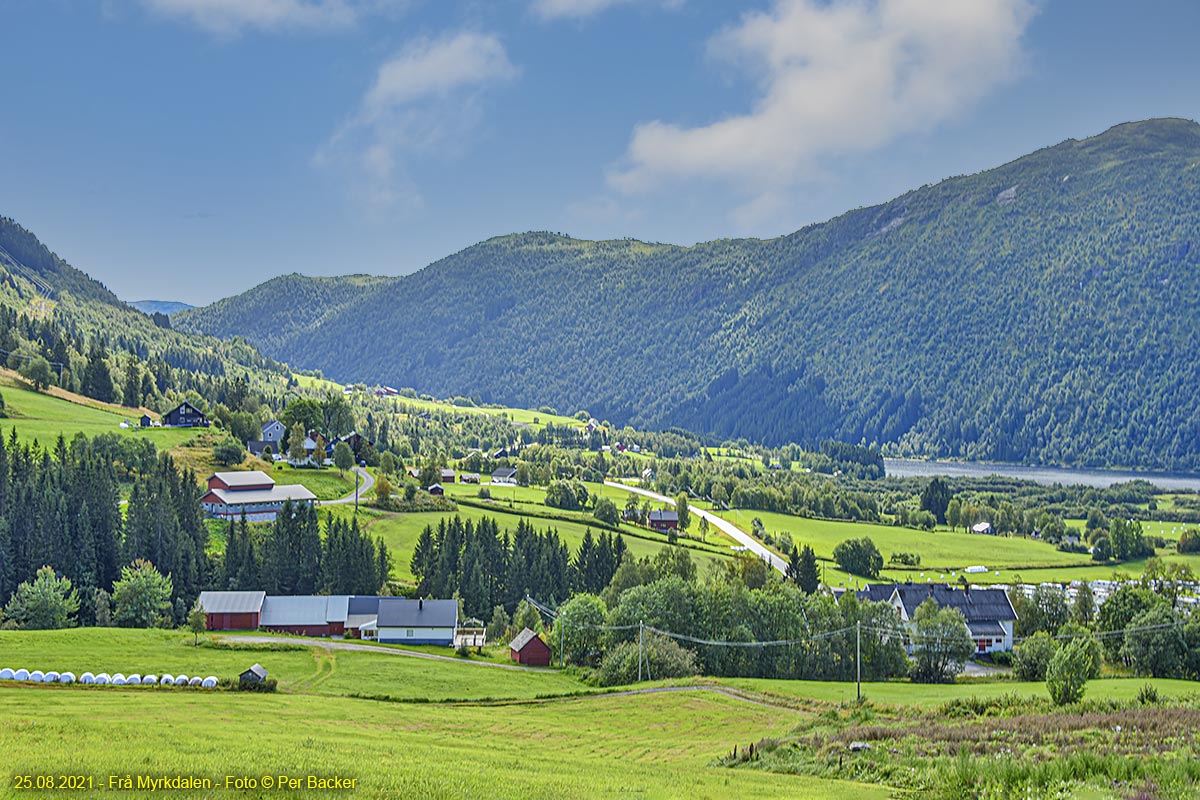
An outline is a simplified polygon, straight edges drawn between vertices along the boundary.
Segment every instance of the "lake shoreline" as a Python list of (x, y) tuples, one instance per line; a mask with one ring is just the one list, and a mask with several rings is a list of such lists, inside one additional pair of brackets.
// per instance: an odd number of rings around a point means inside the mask
[(885, 458), (884, 463), (887, 477), (930, 477), (937, 476), (981, 478), (995, 476), (1031, 481), (1043, 485), (1081, 485), (1102, 488), (1134, 480), (1146, 480), (1162, 490), (1200, 492), (1200, 474), (1096, 469), (1082, 469), (1052, 466), (1034, 466), (996, 462), (931, 461)]

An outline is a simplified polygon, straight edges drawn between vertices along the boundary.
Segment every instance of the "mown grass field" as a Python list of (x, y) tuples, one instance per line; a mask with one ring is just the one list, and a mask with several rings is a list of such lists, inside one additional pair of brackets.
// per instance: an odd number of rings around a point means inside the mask
[[(547, 671), (526, 672), (373, 652), (344, 652), (293, 644), (293, 650), (193, 648), (190, 633), (81, 628), (48, 632), (0, 631), (0, 666), (198, 673), (231, 676), (258, 660), (281, 682), (278, 694), (263, 694), (114, 687), (71, 687), (0, 683), (0, 748), (6, 773), (0, 781), (0, 798), (31, 796), (14, 789), (10, 775), (83, 774), (104, 782), (110, 774), (188, 775), (209, 778), (218, 786), (202, 797), (314, 797), (328, 794), (303, 790), (225, 790), (224, 776), (313, 775), (355, 778), (355, 788), (338, 795), (371, 798), (448, 797), (589, 798), (608, 795), (659, 798), (797, 797), (870, 800), (895, 796), (887, 786), (716, 766), (732, 749), (768, 738), (783, 738), (854, 697), (854, 684), (750, 679), (700, 679), (682, 683), (669, 692), (571, 694), (588, 688), (573, 675)], [(954, 698), (1043, 695), (1044, 684), (991, 681), (929, 686), (898, 683), (864, 684), (864, 695), (873, 703), (927, 710)], [(1196, 684), (1169, 680), (1109, 679), (1090, 682), (1087, 696), (1130, 699), (1148, 682), (1169, 698), (1191, 695)], [(94, 788), (71, 796), (110, 796), (111, 790)], [(353, 694), (388, 696), (400, 702), (357, 697)], [(474, 702), (443, 703), (444, 698), (463, 698)], [(134, 791), (120, 796), (141, 797), (151, 793)]]
[[(5, 401), (5, 418), (0, 418), (0, 430), (6, 435), (15, 427), (20, 438), (27, 441), (37, 440), (42, 444), (51, 446), (60, 434), (69, 440), (77, 433), (82, 433), (89, 437), (109, 433), (147, 438), (161, 450), (170, 449), (194, 438), (199, 432), (194, 429), (152, 428), (143, 430), (137, 425), (143, 410), (106, 404), (56, 389), (50, 389), (42, 393), (32, 391), (10, 371), (4, 370), (0, 372), (0, 389)], [(123, 430), (119, 424), (127, 419), (132, 427)]]

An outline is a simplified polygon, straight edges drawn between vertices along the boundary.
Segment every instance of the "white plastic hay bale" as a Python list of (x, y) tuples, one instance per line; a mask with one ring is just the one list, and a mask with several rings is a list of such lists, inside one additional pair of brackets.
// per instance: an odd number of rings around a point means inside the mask
[(43, 676), (43, 683), (53, 683), (58, 682), (59, 678), (59, 673), (55, 671), (46, 671)]
[(14, 674), (14, 680), (21, 681), (28, 681), (30, 676), (29, 671), (23, 668), (17, 669)]
[(95, 683), (95, 676), (90, 672), (84, 672), (80, 677), (80, 684), (91, 685)]
[(202, 678), (198, 676), (194, 676), (189, 680), (188, 685), (194, 687), (202, 685)]
[(166, 686), (169, 685), (173, 685), (175, 680), (174, 676), (170, 674), (163, 674), (160, 679), (160, 685)]
[(214, 676), (209, 676), (204, 678), (201, 684), (202, 688), (212, 689), (217, 687), (218, 679)]
[(174, 683), (177, 686), (188, 686), (188, 676), (182, 674), (177, 676), (176, 677)]
[(99, 685), (107, 685), (111, 683), (110, 677), (108, 673), (103, 673), (103, 672), (94, 676), (94, 684)]
[(125, 678), (126, 685), (141, 685), (141, 674), (135, 673), (130, 675)]
[(158, 676), (152, 674), (148, 674), (142, 677), (142, 685), (156, 685), (158, 682)]
[(34, 670), (29, 673), (29, 677), (28, 679), (32, 682), (39, 683), (43, 682), (44, 677), (44, 673), (40, 670)]
[(74, 674), (69, 671), (60, 674), (58, 679), (60, 683), (65, 684), (70, 684), (74, 683), (76, 679)]
[(111, 683), (114, 685), (125, 685), (127, 681), (123, 673), (116, 673), (111, 676)]
[(0, 670), (0, 680), (5, 680), (9, 681), (14, 680), (14, 671), (10, 668), (4, 668)]

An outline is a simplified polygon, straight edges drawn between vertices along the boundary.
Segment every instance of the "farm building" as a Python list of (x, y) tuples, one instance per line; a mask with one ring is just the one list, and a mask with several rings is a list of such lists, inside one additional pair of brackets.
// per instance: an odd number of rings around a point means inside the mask
[(265, 591), (206, 591), (200, 594), (197, 602), (206, 615), (206, 630), (255, 630), (259, 628), (261, 613), (265, 598)]
[[(380, 598), (377, 621), (372, 637), (383, 643), (432, 644), (452, 646), (455, 638), (458, 615), (458, 603), (454, 600), (433, 600), (394, 598)], [(364, 639), (368, 629), (364, 627)]]
[(986, 521), (982, 521), (972, 526), (971, 531), (976, 534), (985, 535), (994, 535), (995, 531), (991, 523)]
[(1000, 651), (1011, 651), (1013, 647), (1014, 625), (1017, 615), (1005, 590), (1001, 588), (960, 588), (939, 584), (881, 584), (868, 587), (857, 593), (857, 599), (888, 602), (895, 608), (902, 622), (908, 627), (918, 606), (931, 597), (941, 608), (952, 607), (962, 613), (978, 654)]
[(345, 623), (345, 636), (352, 638), (363, 638), (362, 630), (370, 625), (372, 630), (377, 630), (377, 620), (380, 598), (375, 596), (353, 596), (349, 598)]
[(535, 632), (528, 628), (524, 628), (510, 644), (510, 655), (512, 660), (523, 665), (545, 667), (550, 665), (552, 655), (549, 647)]
[(163, 415), (162, 421), (163, 427), (207, 427), (209, 423), (207, 417), (189, 402), (185, 401), (175, 408)]
[(266, 680), (268, 672), (260, 664), (256, 663), (240, 674), (239, 678), (242, 683), (260, 683)]
[(143, 414), (140, 418), (139, 423), (141, 428), (147, 428), (152, 427), (153, 422), (151, 418), (148, 414)]
[(517, 472), (515, 468), (501, 468), (493, 471), (490, 482), (494, 485), (516, 485), (516, 474)]
[(648, 524), (651, 529), (662, 532), (678, 528), (679, 520), (677, 511), (655, 510), (650, 512)]
[(443, 496), (445, 492), (444, 491), (444, 487), (440, 484), (436, 483), (426, 488), (429, 494), (435, 496)]
[(460, 481), (465, 484), (480, 484), (480, 477), (478, 473), (462, 473)]
[(331, 596), (267, 596), (264, 602), (259, 626), (264, 631), (312, 636), (344, 636), (350, 597), (343, 595)]
[(263, 471), (245, 471), (241, 472), (218, 472), (208, 478), (208, 493), (200, 500), (207, 516), (226, 519), (239, 518), (244, 512), (247, 520), (252, 522), (273, 521), (286, 502), (312, 504), (316, 499), (315, 495), (305, 487), (298, 485), (276, 486), (274, 480)]
[(454, 469), (442, 469), (440, 472), (440, 482), (444, 484), (450, 483), (451, 484), (456, 482), (456, 475)]

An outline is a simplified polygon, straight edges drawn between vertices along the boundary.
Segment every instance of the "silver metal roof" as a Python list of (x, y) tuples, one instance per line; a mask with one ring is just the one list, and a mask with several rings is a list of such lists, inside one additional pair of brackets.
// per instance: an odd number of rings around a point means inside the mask
[(261, 627), (284, 626), (322, 626), (328, 622), (327, 616), (328, 596), (268, 596), (264, 602), (260, 622)]
[(346, 622), (348, 615), (348, 611), (350, 596), (329, 596), (327, 599), (327, 605), (326, 618), (328, 622)]
[(274, 484), (275, 480), (261, 470), (241, 471), (219, 472), (213, 474), (228, 486), (235, 489), (239, 487), (250, 486), (260, 486), (264, 484)]
[(274, 486), (268, 489), (255, 489), (233, 490), (213, 489), (209, 491), (224, 504), (233, 506), (240, 505), (270, 503), (277, 502), (281, 503), (289, 499), (296, 501), (311, 501), (316, 499), (315, 495), (306, 488), (300, 485)]
[(210, 614), (223, 613), (257, 613), (261, 611), (264, 603), (265, 591), (205, 591), (200, 594), (198, 601), (205, 612)]

